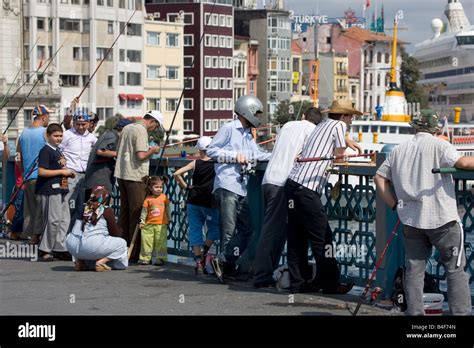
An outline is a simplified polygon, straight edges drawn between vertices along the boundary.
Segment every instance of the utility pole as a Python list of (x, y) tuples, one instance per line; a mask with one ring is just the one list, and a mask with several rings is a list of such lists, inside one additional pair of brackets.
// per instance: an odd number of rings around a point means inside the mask
[(313, 73), (314, 83), (313, 104), (313, 105), (316, 109), (319, 105), (318, 96), (319, 95), (318, 90), (319, 68), (319, 52), (318, 33), (318, 29), (319, 25), (318, 21), (315, 21), (313, 29), (314, 33), (314, 61), (312, 69)]

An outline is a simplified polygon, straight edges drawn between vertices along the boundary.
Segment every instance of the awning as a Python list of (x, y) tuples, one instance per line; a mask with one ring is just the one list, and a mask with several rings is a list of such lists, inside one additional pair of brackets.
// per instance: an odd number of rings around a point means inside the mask
[(126, 100), (127, 99), (127, 95), (125, 94), (120, 94), (118, 95), (121, 100)]
[(127, 97), (128, 100), (136, 101), (141, 100), (145, 99), (144, 98), (144, 96), (140, 94), (128, 94)]

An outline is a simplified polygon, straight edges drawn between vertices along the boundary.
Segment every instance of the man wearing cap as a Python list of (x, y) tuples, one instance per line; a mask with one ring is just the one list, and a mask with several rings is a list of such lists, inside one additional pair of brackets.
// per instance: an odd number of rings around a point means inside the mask
[[(285, 187), (289, 204), (289, 223), (287, 253), (290, 276), (290, 288), (293, 293), (318, 291), (322, 289), (324, 293), (333, 293), (342, 294), (347, 293), (353, 285), (339, 284), (339, 278), (340, 274), (333, 250), (332, 233), (325, 210), (320, 198), (328, 180), (329, 173), (326, 171), (331, 161), (314, 161), (312, 162), (295, 162)], [(335, 100), (330, 109), (323, 112), (329, 112), (329, 117), (318, 124), (310, 135), (303, 148), (301, 158), (311, 158), (344, 154), (346, 146), (345, 136), (347, 127), (351, 122), (354, 115), (363, 115), (360, 111), (354, 109), (349, 101), (343, 100)], [(307, 282), (307, 276), (308, 240), (317, 265), (316, 277), (313, 281)]]
[(97, 141), (97, 137), (88, 131), (90, 119), (88, 114), (84, 111), (78, 111), (73, 114), (73, 127), (65, 132), (64, 131), (63, 140), (59, 146), (60, 150), (66, 159), (66, 167), (75, 172), (75, 176), (68, 179), (68, 185), (69, 191), (64, 199), (69, 202), (71, 219), (69, 232), (75, 224), (75, 220), (81, 218), (84, 201), (84, 180), (90, 154), (92, 149)]
[(256, 250), (255, 261), (255, 269), (253, 283), (256, 288), (276, 286), (273, 277), (273, 273), (278, 266), (287, 236), (288, 204), (284, 187), (296, 159), (301, 152), (304, 144), (313, 130), (322, 120), (321, 109), (312, 107), (305, 111), (301, 120), (287, 122), (278, 133), (271, 157), (266, 169), (262, 184), (265, 206), (265, 214), (260, 237)]
[[(451, 167), (474, 170), (474, 157), (462, 157), (452, 144), (434, 136), (438, 128), (438, 116), (431, 110), (422, 110), (420, 117), (414, 120), (410, 125), (416, 129), (415, 138), (397, 146), (379, 168), (375, 177), (376, 186), (388, 206), (397, 211), (400, 221), (404, 224), (403, 239), (406, 257), (405, 289), (408, 315), (424, 315), (423, 292), (426, 261), (431, 256), (433, 246), (438, 250), (440, 257), (439, 261), (444, 265), (447, 278), (449, 307), (452, 315), (471, 315), (471, 298), (469, 286), (469, 276), (464, 270), (466, 259), (464, 248), (463, 231), (458, 213), (453, 177), (449, 174), (432, 174), (432, 168)], [(394, 193), (390, 189), (393, 184)]]
[[(152, 132), (159, 127), (163, 127), (164, 118), (158, 110), (147, 111), (142, 120), (133, 124), (126, 126), (123, 130), (119, 138), (117, 146), (117, 160), (114, 174), (118, 181), (120, 192), (120, 216), (119, 223), (123, 232), (122, 237), (126, 240), (129, 246), (135, 228), (139, 221), (141, 209), (146, 195), (146, 186), (142, 181), (143, 177), (149, 175), (149, 162), (150, 156), (159, 152), (159, 147), (150, 147), (148, 141), (148, 132)], [(131, 254), (131, 260), (138, 260), (138, 256), (140, 249), (140, 234), (138, 234), (134, 249)]]
[(89, 112), (89, 118), (90, 120), (88, 129), (89, 133), (91, 133), (93, 134), (96, 128), (99, 121), (99, 118), (97, 114), (93, 112)]
[(247, 196), (248, 173), (246, 170), (251, 163), (258, 160), (265, 161), (270, 159), (272, 153), (267, 153), (258, 148), (251, 134), (251, 127), (257, 128), (261, 123), (257, 116), (263, 112), (263, 104), (255, 96), (242, 96), (237, 100), (234, 110), (238, 118), (222, 126), (213, 139), (207, 150), (207, 155), (218, 162), (215, 166), (216, 174), (213, 191), (216, 196), (220, 213), (220, 225), (221, 233), (220, 248), (221, 252), (212, 264), (220, 282), (224, 282), (223, 273), (233, 273), (236, 269), (236, 262), (245, 250), (252, 239), (253, 231), (250, 222), (250, 214)]
[(114, 174), (115, 165), (117, 154), (116, 147), (119, 136), (124, 127), (132, 123), (130, 120), (123, 118), (117, 122), (113, 130), (105, 132), (102, 136), (100, 136), (90, 154), (86, 171), (84, 182), (85, 194), (85, 201), (88, 200), (92, 190), (95, 186), (100, 185), (105, 186), (109, 192), (112, 192), (115, 181)]
[[(17, 161), (20, 172), (24, 177), (24, 204), (23, 202), (24, 215), (23, 232), (24, 236), (31, 236), (30, 244), (38, 244), (40, 235), (42, 234), (40, 220), (37, 215), (40, 214), (41, 210), (38, 197), (34, 194), (36, 182), (38, 175), (38, 156), (40, 151), (46, 143), (46, 127), (48, 127), (50, 110), (44, 105), (37, 105), (33, 111), (33, 121), (30, 127), (24, 129), (19, 139), (17, 146)], [(35, 221), (39, 221), (38, 222), (35, 229)]]

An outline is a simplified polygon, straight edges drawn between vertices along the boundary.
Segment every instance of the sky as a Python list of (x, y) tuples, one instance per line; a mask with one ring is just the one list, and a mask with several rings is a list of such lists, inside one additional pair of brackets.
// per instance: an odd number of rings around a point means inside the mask
[[(379, 14), (383, 3), (385, 15), (385, 28), (393, 28), (393, 17), (398, 10), (404, 10), (404, 19), (401, 21), (400, 28), (408, 28), (399, 32), (399, 37), (404, 41), (411, 43), (407, 48), (409, 52), (413, 51), (415, 44), (423, 41), (432, 37), (431, 21), (435, 18), (439, 18), (446, 22), (446, 18), (444, 11), (448, 0), (370, 0), (370, 17), (367, 12), (367, 17), (372, 18), (372, 12), (376, 9)], [(356, 11), (356, 16), (361, 17), (363, 5), (367, 0), (284, 0), (285, 5), (289, 10), (293, 10), (297, 14), (313, 14), (326, 15), (330, 17), (343, 17), (345, 10), (349, 7)], [(466, 14), (471, 23), (474, 24), (474, 0), (461, 0)], [(262, 6), (264, 0), (259, 0), (258, 5)], [(388, 30), (386, 34), (391, 34)]]

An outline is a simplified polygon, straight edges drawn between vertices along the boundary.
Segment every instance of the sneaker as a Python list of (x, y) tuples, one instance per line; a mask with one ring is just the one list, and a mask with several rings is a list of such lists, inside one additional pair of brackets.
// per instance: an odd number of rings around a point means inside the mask
[(156, 266), (161, 266), (165, 265), (165, 261), (161, 259), (157, 259), (154, 264)]
[(139, 259), (137, 263), (139, 265), (149, 265), (150, 263), (150, 261), (146, 261), (141, 259)]
[(225, 284), (224, 276), (223, 271), (223, 264), (216, 258), (218, 257), (213, 257), (211, 260), (211, 264), (214, 272), (217, 278), (220, 283)]
[(203, 275), (204, 273), (204, 268), (202, 260), (196, 260), (195, 275)]

